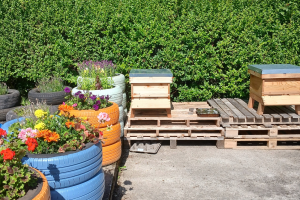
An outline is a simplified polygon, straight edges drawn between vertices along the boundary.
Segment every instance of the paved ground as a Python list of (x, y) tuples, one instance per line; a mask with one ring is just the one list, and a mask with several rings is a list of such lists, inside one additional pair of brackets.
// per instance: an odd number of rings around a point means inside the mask
[(294, 199), (300, 199), (300, 152), (296, 150), (239, 150), (217, 149), (214, 144), (199, 144), (188, 145), (179, 141), (177, 149), (170, 149), (168, 145), (163, 145), (156, 155), (129, 152), (128, 150), (124, 152), (122, 165), (127, 167), (119, 175), (120, 177), (114, 191), (113, 200), (150, 200), (205, 199)]

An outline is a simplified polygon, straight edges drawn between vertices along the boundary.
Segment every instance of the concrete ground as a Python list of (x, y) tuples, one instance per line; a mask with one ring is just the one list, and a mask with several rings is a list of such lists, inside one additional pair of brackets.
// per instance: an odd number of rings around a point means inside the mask
[(129, 150), (124, 150), (121, 166), (126, 166), (126, 169), (122, 169), (113, 195), (113, 200), (150, 200), (205, 199), (294, 199), (300, 199), (300, 152), (297, 150), (243, 150), (217, 149), (214, 143), (206, 141), (195, 142), (193, 144), (181, 142), (178, 142), (177, 149), (170, 149), (168, 143), (162, 146), (157, 154), (129, 153)]

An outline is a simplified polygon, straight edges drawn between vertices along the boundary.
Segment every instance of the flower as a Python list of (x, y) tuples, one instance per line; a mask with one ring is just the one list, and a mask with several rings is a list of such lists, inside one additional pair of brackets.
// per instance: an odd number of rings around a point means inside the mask
[(84, 94), (80, 94), (79, 97), (80, 99), (84, 99)]
[(104, 99), (104, 95), (103, 95), (99, 97), (101, 98), (99, 99)]
[(87, 119), (87, 117), (80, 117), (81, 119), (86, 121)]
[(4, 161), (8, 160), (12, 160), (15, 155), (15, 152), (8, 148), (6, 149), (1, 151), (0, 154), (4, 156), (3, 157)]
[(67, 121), (69, 122), (67, 122), (64, 124), (68, 127), (66, 128), (74, 127), (75, 123), (73, 122)]
[(66, 105), (59, 105), (58, 109), (61, 111), (67, 112), (74, 109), (72, 106)]
[(55, 116), (53, 115), (48, 116), (51, 118), (52, 118)]
[(81, 91), (79, 91), (75, 93), (75, 97), (76, 97), (81, 94)]
[(4, 130), (0, 128), (0, 139), (2, 136), (5, 137), (7, 136), (7, 132)]
[(108, 95), (104, 98), (107, 100), (109, 100), (109, 95)]
[(47, 113), (48, 112), (45, 112), (41, 109), (39, 109), (35, 111), (34, 115), (38, 118), (40, 118), (44, 117)]
[(51, 131), (46, 129), (47, 130), (40, 130), (36, 135), (37, 138), (45, 137), (45, 136), (50, 134)]
[(101, 103), (101, 101), (97, 100), (96, 103), (96, 105), (100, 105)]
[(51, 132), (50, 130), (50, 134), (45, 136), (44, 139), (45, 137), (44, 141), (50, 142), (54, 141), (57, 142), (60, 138), (59, 134), (55, 133), (57, 132)]
[(37, 130), (33, 130), (30, 128), (26, 128), (28, 129), (21, 129), (21, 130), (18, 135), (18, 138), (22, 139), (23, 143), (24, 142), (29, 138), (34, 138), (36, 136), (37, 132)]
[(45, 128), (47, 126), (42, 122), (39, 123), (34, 126), (35, 129), (41, 130)]
[(34, 151), (35, 149), (38, 145), (38, 143), (36, 139), (32, 138), (28, 138), (26, 142), (25, 143), (28, 147), (28, 151)]
[(103, 112), (99, 113), (100, 114), (96, 117), (98, 118), (100, 123), (104, 123), (110, 121), (109, 115), (106, 113)]
[(97, 97), (94, 95), (93, 95), (89, 97), (91, 98), (89, 99), (96, 100)]
[(71, 92), (69, 88), (67, 87), (66, 86), (64, 90), (66, 93), (70, 93)]
[(74, 107), (75, 107), (79, 104), (76, 103), (71, 106)]
[(98, 110), (99, 108), (100, 107), (96, 104), (94, 105), (93, 106), (94, 110)]

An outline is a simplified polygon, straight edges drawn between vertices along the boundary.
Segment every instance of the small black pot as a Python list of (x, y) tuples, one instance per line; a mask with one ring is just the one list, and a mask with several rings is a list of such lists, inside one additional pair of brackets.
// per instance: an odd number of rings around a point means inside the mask
[(20, 92), (18, 90), (12, 89), (8, 89), (8, 94), (2, 95), (0, 95), (0, 109), (4, 109), (14, 107), (19, 103), (20, 97)]

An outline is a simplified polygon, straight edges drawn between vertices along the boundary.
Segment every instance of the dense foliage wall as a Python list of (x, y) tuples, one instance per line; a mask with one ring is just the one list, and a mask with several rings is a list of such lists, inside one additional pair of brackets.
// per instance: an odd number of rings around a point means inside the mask
[(34, 82), (37, 78), (54, 74), (62, 75), (68, 82), (74, 82), (76, 74), (76, 63), (86, 60), (111, 60), (118, 65), (118, 71), (127, 75), (131, 68), (170, 68), (175, 76), (171, 91), (173, 101), (191, 101), (204, 100), (214, 97), (248, 97), (249, 77), (247, 73), (247, 64), (280, 63), (287, 63), (300, 65), (300, 6), (298, 0), (168, 0), (38, 0), (0, 0), (0, 81), (7, 81), (9, 85), (23, 91), (34, 86)]

